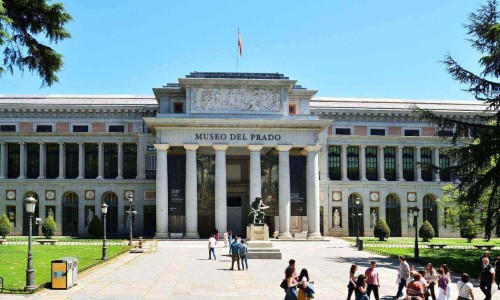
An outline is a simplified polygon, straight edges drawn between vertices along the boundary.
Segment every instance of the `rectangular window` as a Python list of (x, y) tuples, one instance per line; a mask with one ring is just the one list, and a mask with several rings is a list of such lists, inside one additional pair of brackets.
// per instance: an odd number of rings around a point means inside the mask
[(180, 114), (184, 113), (184, 107), (183, 103), (174, 103), (173, 108), (173, 112), (176, 114)]
[(16, 143), (8, 143), (7, 146), (7, 154), (8, 174), (8, 178), (18, 178), (20, 174), (20, 145)]
[(98, 174), (98, 144), (85, 144), (85, 179), (93, 179), (97, 178)]
[(59, 145), (54, 143), (49, 143), (47, 144), (46, 145), (46, 178), (50, 179), (54, 179), (58, 177), (59, 169)]
[(414, 152), (412, 147), (404, 147), (403, 150), (403, 176), (406, 181), (414, 181), (414, 175), (415, 177), (414, 170)]
[(349, 128), (335, 128), (335, 134), (338, 135), (351, 135), (351, 129)]
[(425, 181), (432, 181), (433, 179), (433, 171), (431, 166), (428, 165), (432, 165), (432, 152), (430, 148), (422, 148), (421, 151), (421, 157), (420, 159), (422, 164), (421, 171), (422, 175), (422, 179)]
[(14, 125), (0, 125), (0, 132), (16, 132), (16, 126)]
[(296, 115), (297, 113), (296, 109), (296, 105), (291, 104), (290, 106), (289, 104), (289, 114), (292, 115)]
[(366, 164), (366, 178), (369, 180), (378, 180), (378, 166), (377, 151), (377, 147), (373, 146), (369, 146), (367, 147), (366, 148), (365, 158)]
[(26, 144), (27, 152), (27, 178), (32, 179), (38, 178), (39, 174), (39, 152), (40, 147), (39, 144), (32, 143), (28, 143)]
[(51, 125), (37, 125), (36, 128), (36, 132), (53, 132), (52, 128), (54, 127)]
[(73, 132), (89, 132), (89, 126), (87, 125), (73, 125), (72, 130), (73, 128)]
[(146, 158), (146, 179), (156, 179), (156, 166), (157, 156), (155, 155), (147, 155)]
[(450, 171), (446, 169), (451, 168), (450, 157), (444, 154), (440, 154), (439, 160), (440, 174), (440, 180), (443, 181), (451, 181)]
[(66, 162), (65, 171), (65, 177), (69, 179), (74, 179), (78, 177), (79, 169), (79, 148), (78, 144), (74, 143), (67, 143), (69, 144), (65, 144), (65, 164)]
[(359, 147), (357, 146), (348, 146), (347, 149), (347, 173), (348, 179), (353, 180), (359, 180)]
[(396, 171), (395, 154), (396, 150), (395, 147), (385, 147), (384, 150), (384, 171), (385, 179), (388, 181), (395, 181), (396, 179)]
[(370, 129), (370, 135), (375, 136), (385, 136), (386, 134), (386, 133), (385, 129)]
[(107, 179), (115, 179), (118, 175), (118, 145), (116, 144), (104, 144), (104, 178)]
[(328, 149), (328, 159), (329, 175), (329, 179), (332, 180), (340, 180), (341, 178), (341, 147), (339, 146), (329, 146)]
[(123, 147), (123, 178), (126, 179), (132, 179), (136, 178), (137, 174), (137, 145), (135, 144), (124, 144)]
[(451, 130), (439, 130), (437, 133), (438, 136), (445, 137), (452, 137), (454, 134), (455, 133)]
[(420, 133), (418, 129), (407, 129), (405, 130), (404, 131), (404, 135), (407, 136), (420, 136)]
[(108, 129), (108, 132), (125, 132), (125, 126), (123, 125), (110, 125)]

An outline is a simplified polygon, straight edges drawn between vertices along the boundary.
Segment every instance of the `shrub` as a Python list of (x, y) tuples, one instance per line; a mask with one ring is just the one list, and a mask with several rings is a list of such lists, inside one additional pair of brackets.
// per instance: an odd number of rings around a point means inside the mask
[(47, 238), (51, 238), (55, 233), (56, 229), (56, 224), (52, 216), (48, 216), (44, 221), (42, 225), (42, 231), (43, 235)]
[(9, 234), (12, 229), (12, 226), (6, 214), (3, 214), (1, 218), (0, 219), (0, 236), (4, 238), (5, 238), (5, 236)]
[(471, 243), (473, 239), (477, 237), (478, 231), (476, 225), (474, 224), (472, 220), (468, 219), (463, 228), (461, 228), (462, 232), (462, 236), (466, 238), (468, 243)]
[(99, 217), (98, 216), (94, 216), (89, 224), (88, 229), (88, 233), (93, 236), (93, 237), (98, 238), (103, 236), (104, 228), (103, 224)]
[(423, 240), (425, 242), (429, 242), (435, 235), (435, 231), (432, 226), (428, 221), (425, 221), (421, 226), (419, 230), (419, 235)]
[(390, 234), (390, 229), (387, 224), (383, 219), (379, 219), (376, 224), (374, 230), (374, 236), (378, 238), (379, 238), (380, 241), (383, 241), (389, 238)]

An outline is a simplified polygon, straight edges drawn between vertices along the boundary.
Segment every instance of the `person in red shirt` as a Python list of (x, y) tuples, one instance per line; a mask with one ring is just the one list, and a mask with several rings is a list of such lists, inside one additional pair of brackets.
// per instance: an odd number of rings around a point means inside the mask
[(415, 272), (413, 276), (414, 280), (408, 284), (407, 289), (407, 300), (424, 300), (425, 288), (424, 283), (420, 282), (421, 278), (421, 274)]
[(367, 279), (368, 288), (367, 289), (367, 294), (369, 298), (370, 296), (372, 291), (373, 291), (375, 299), (379, 300), (379, 292), (378, 290), (380, 286), (379, 275), (378, 269), (376, 269), (376, 262), (371, 260), (370, 267), (366, 269), (365, 274), (365, 275)]

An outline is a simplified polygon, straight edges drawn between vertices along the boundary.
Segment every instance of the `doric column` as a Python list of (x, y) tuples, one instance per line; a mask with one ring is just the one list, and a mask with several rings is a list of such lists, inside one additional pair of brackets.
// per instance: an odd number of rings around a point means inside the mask
[(183, 146), (186, 150), (186, 181), (185, 185), (186, 189), (185, 195), (186, 199), (186, 231), (185, 238), (199, 238), (198, 229), (198, 222), (197, 191), (197, 163), (196, 150), (200, 147), (197, 145), (187, 144)]
[[(434, 147), (433, 150), (433, 164), (439, 168), (439, 155), (440, 157), (439, 147)], [(440, 182), (440, 173), (437, 171), (435, 171), (434, 174), (434, 181), (436, 182)]]
[(397, 176), (397, 180), (400, 181), (405, 181), (403, 173), (403, 146), (397, 146), (396, 149), (396, 160)]
[[(415, 148), (414, 161), (417, 162), (421, 162), (421, 146), (416, 146)], [(416, 177), (416, 181), (422, 182), (421, 166), (420, 165), (416, 165), (415, 170)]]
[(226, 154), (225, 152), (228, 147), (228, 145), (223, 144), (213, 145), (215, 152), (215, 224), (216, 228), (219, 232), (223, 232), (227, 230), (227, 193), (226, 170)]
[(348, 181), (349, 180), (347, 174), (347, 149), (348, 145), (342, 145), (341, 148), (341, 180), (346, 181)]
[(145, 179), (146, 175), (145, 174), (145, 160), (146, 144), (144, 140), (143, 136), (140, 135), (138, 140), (137, 149), (137, 175), (136, 179)]
[(279, 152), (279, 223), (279, 237), (284, 239), (291, 238), (290, 227), (291, 206), (290, 191), (290, 171), (289, 150), (293, 147), (289, 145), (281, 145), (276, 147)]
[(168, 186), (167, 151), (170, 145), (166, 144), (155, 144), (155, 146), (157, 153), (156, 188), (156, 231), (155, 238), (168, 238)]
[(79, 147), (79, 173), (77, 178), (79, 179), (83, 179), (85, 176), (85, 156), (84, 145), (83, 141), (78, 143)]
[(63, 142), (59, 142), (59, 174), (57, 179), (64, 179), (65, 177), (65, 143)]
[(385, 170), (384, 151), (384, 146), (378, 146), (378, 176), (379, 181), (386, 181), (385, 176)]
[(27, 159), (26, 145), (23, 141), (19, 143), (20, 147), (20, 168), (19, 179), (25, 179), (26, 177), (27, 163), (26, 165)]
[(6, 147), (6, 143), (4, 142), (0, 142), (0, 179), (2, 179), (6, 178), (6, 172), (7, 160), (6, 158), (7, 154)]
[(360, 166), (360, 180), (365, 181), (367, 181), (366, 174), (366, 145), (361, 145), (360, 148), (359, 156)]
[(318, 153), (322, 147), (319, 146), (308, 146), (304, 148), (307, 152), (307, 174), (307, 202), (308, 224), (308, 239), (321, 239), (320, 224), (320, 210), (319, 187), (319, 176)]
[(98, 142), (98, 177), (95, 179), (103, 179), (104, 177), (104, 145), (102, 142)]
[(123, 145), (122, 141), (117, 143), (118, 147), (118, 164), (117, 169), (118, 167), (117, 178), (115, 179), (123, 179)]
[(39, 142), (39, 174), (38, 179), (45, 179), (46, 175), (46, 158), (45, 143), (43, 142)]
[(255, 200), (256, 197), (261, 197), (261, 159), (260, 152), (263, 147), (262, 145), (249, 145), (248, 148), (250, 151), (250, 203)]

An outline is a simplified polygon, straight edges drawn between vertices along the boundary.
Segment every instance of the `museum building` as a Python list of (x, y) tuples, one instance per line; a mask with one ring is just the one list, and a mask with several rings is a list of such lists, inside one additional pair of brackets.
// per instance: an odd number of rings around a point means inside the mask
[(320, 238), (324, 236), (355, 236), (359, 226), (361, 236), (372, 236), (375, 222), (381, 217), (389, 224), (392, 236), (410, 236), (414, 235), (412, 207), (419, 207), (418, 224), (426, 220), (432, 224), (438, 237), (459, 236), (444, 220), (446, 208), (439, 204), (443, 186), (457, 183), (447, 174), (418, 166), (415, 162), (424, 162), (446, 167), (454, 164), (446, 154), (450, 142), (438, 137), (435, 129), (413, 115), (411, 106), (430, 109), (442, 115), (469, 120), (484, 112), (485, 106), (475, 101), (426, 101), (391, 99), (313, 98), (317, 91), (307, 89), (279, 73), (240, 73), (194, 72), (176, 82), (153, 90), (154, 96), (90, 95), (30, 96), (26, 95), (0, 95), (0, 214), (6, 214), (13, 226), (13, 235), (27, 235), (28, 224), (23, 202), (29, 194), (38, 200), (36, 217), (54, 216), (59, 235), (86, 236), (89, 222), (96, 214), (101, 218), (100, 207), (102, 203), (108, 204), (107, 227), (109, 235), (127, 235), (130, 220), (127, 213), (130, 203), (124, 194), (133, 193), (132, 207), (137, 213), (132, 219), (135, 235), (162, 238), (192, 238), (205, 237), (216, 230), (232, 230), (235, 234), (245, 233), (251, 201), (260, 196), (268, 207), (265, 218), (272, 234), (282, 238)]

